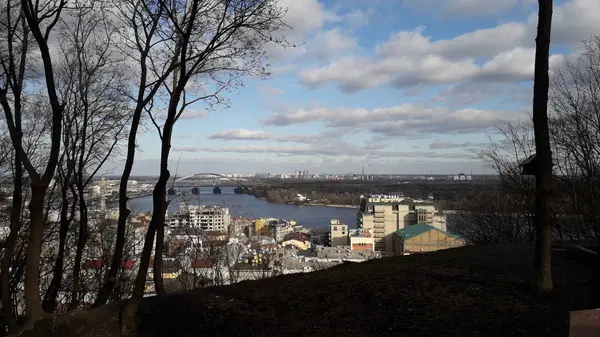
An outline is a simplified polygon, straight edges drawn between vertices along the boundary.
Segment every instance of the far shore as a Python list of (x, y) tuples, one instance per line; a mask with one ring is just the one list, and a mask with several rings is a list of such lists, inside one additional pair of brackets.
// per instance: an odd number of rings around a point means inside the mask
[(300, 206), (318, 206), (322, 207), (343, 208), (358, 208), (358, 205), (353, 205), (335, 204), (309, 203), (299, 203), (299, 204), (284, 202), (279, 202), (271, 201), (264, 197), (256, 197), (256, 198), (267, 201), (267, 202), (271, 203), (280, 204), (284, 204)]
[(358, 208), (358, 205), (352, 205), (334, 204), (304, 204), (302, 205), (309, 206), (317, 206), (326, 207), (343, 208)]

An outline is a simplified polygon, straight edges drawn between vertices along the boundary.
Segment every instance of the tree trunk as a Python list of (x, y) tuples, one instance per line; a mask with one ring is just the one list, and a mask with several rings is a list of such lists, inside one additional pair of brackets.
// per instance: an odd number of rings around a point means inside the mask
[[(123, 173), (120, 180), (119, 193), (119, 215), (117, 229), (115, 248), (110, 267), (103, 285), (100, 289), (97, 297), (93, 306), (96, 307), (104, 305), (107, 301), (116, 284), (117, 276), (123, 257), (127, 220), (131, 212), (127, 207), (128, 198), (127, 195), (127, 184), (130, 177), (134, 162), (136, 147), (136, 137), (143, 107), (140, 103), (134, 112), (128, 139), (127, 155)], [(142, 98), (138, 98), (138, 103), (142, 100)]]
[(153, 269), (153, 278), (157, 295), (165, 295), (166, 291), (164, 285), (162, 274), (163, 268), (163, 263), (162, 254), (164, 242), (164, 229), (166, 206), (166, 187), (170, 174), (168, 170), (161, 168), (161, 174), (153, 192), (153, 215), (149, 227), (156, 228), (156, 240)]
[(132, 296), (126, 305), (121, 318), (121, 328), (123, 336), (127, 336), (137, 328), (137, 311), (145, 290), (145, 286), (147, 274), (147, 268), (148, 270), (156, 230), (152, 221), (151, 220), (145, 238), (141, 257), (139, 270), (136, 279)]
[[(154, 259), (154, 276), (155, 288), (158, 295), (162, 295), (166, 294), (162, 274), (163, 265), (162, 260), (162, 256), (164, 241), (164, 235), (165, 215), (167, 210), (166, 195), (166, 188), (170, 175), (168, 168), (168, 161), (171, 145), (171, 139), (175, 113), (173, 110), (172, 118), (167, 118), (163, 130), (161, 152), (160, 175), (154, 190), (153, 197), (153, 213), (151, 223), (157, 232), (156, 237), (156, 245)], [(175, 97), (174, 101), (179, 101)]]
[(552, 185), (552, 164), (547, 111), (549, 84), (549, 54), (553, 0), (539, 0), (539, 11), (538, 26), (536, 42), (533, 108), (533, 118), (536, 153), (538, 164), (536, 172), (535, 223), (536, 230), (535, 237), (535, 256), (534, 260), (537, 290), (543, 293), (551, 291), (553, 287), (551, 267), (551, 259), (552, 229), (551, 225), (549, 201)]
[(32, 323), (38, 320), (44, 316), (40, 293), (40, 261), (42, 250), (44, 227), (43, 219), (44, 217), (44, 201), (47, 188), (49, 184), (38, 179), (31, 182), (31, 199), (29, 204), (30, 220), (30, 229), (26, 261), (25, 278), (24, 287), (25, 285), (25, 296), (26, 314), (29, 322)]
[(79, 297), (82, 289), (81, 284), (81, 265), (83, 253), (88, 236), (87, 229), (88, 225), (87, 208), (83, 187), (84, 186), (77, 186), (78, 190), (79, 208), (80, 212), (78, 241), (77, 242), (76, 252), (73, 270), (73, 285), (71, 301), (69, 306), (69, 310), (75, 310), (79, 304)]
[(1, 292), (2, 296), (2, 304), (4, 319), (8, 327), (8, 332), (15, 332), (18, 326), (13, 307), (11, 295), (14, 289), (10, 285), (10, 267), (12, 263), (14, 249), (19, 230), (21, 229), (22, 195), (23, 191), (22, 186), (23, 170), (21, 160), (20, 152), (15, 149), (13, 188), (13, 197), (10, 216), (10, 232), (7, 238), (0, 272), (2, 276)]
[(166, 293), (162, 277), (162, 249), (164, 237), (164, 229), (166, 206), (166, 188), (170, 175), (168, 168), (168, 161), (171, 144), (172, 131), (175, 120), (176, 111), (182, 91), (180, 88), (184, 87), (186, 82), (182, 79), (180, 82), (181, 86), (173, 91), (170, 102), (166, 120), (163, 128), (163, 132), (161, 142), (161, 152), (160, 175), (153, 191), (153, 214), (146, 235), (140, 263), (140, 268), (137, 275), (133, 295), (123, 311), (121, 328), (124, 335), (126, 335), (137, 328), (137, 312), (139, 304), (143, 296), (151, 252), (155, 234), (158, 231), (156, 247), (153, 267), (154, 281), (157, 294), (161, 295)]
[[(68, 182), (70, 178), (70, 174), (67, 174), (61, 190), (61, 205), (58, 252), (55, 264), (53, 270), (53, 274), (52, 279), (46, 293), (43, 303), (43, 307), (46, 312), (54, 312), (56, 305), (56, 299), (63, 279), (63, 275), (65, 248), (67, 236), (72, 218), (69, 218), (69, 208), (70, 204), (68, 198)], [(72, 203), (76, 203), (74, 199)]]

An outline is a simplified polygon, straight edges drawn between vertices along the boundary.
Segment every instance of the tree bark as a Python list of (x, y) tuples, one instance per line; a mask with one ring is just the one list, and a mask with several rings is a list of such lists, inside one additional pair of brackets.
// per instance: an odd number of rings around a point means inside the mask
[[(71, 174), (67, 173), (61, 185), (61, 208), (59, 234), (59, 243), (58, 252), (53, 270), (53, 276), (43, 301), (43, 307), (46, 312), (52, 313), (56, 308), (56, 299), (62, 282), (64, 270), (64, 258), (66, 247), (66, 242), (67, 236), (72, 219), (69, 215), (69, 206), (74, 206), (75, 200), (70, 203), (68, 197), (68, 186)], [(71, 216), (73, 213), (71, 210)]]
[[(3, 313), (9, 332), (14, 332), (18, 327), (17, 321), (13, 307), (11, 295), (13, 290), (10, 283), (10, 267), (12, 263), (14, 249), (18, 233), (21, 228), (22, 194), (23, 190), (22, 188), (23, 168), (22, 168), (20, 151), (15, 149), (14, 165), (13, 192), (13, 197), (10, 218), (10, 233), (6, 240), (6, 244), (1, 267), (2, 282), (1, 287)], [(20, 131), (20, 119), (17, 124)], [(18, 138), (21, 138), (20, 133)]]
[[(150, 223), (151, 227), (156, 228), (156, 242), (154, 258), (154, 282), (157, 295), (162, 295), (166, 294), (162, 275), (163, 265), (162, 255), (164, 243), (164, 238), (165, 216), (167, 210), (166, 193), (166, 188), (170, 175), (168, 168), (168, 162), (171, 145), (172, 130), (174, 125), (175, 119), (176, 108), (179, 101), (178, 96), (173, 96), (171, 100), (170, 110), (164, 126), (161, 145), (161, 152), (160, 175), (155, 187), (153, 194), (153, 215)], [(178, 90), (172, 94), (180, 96), (180, 91)]]
[(163, 264), (162, 254), (164, 243), (164, 229), (166, 206), (166, 185), (170, 176), (168, 169), (161, 168), (161, 173), (153, 193), (153, 215), (149, 227), (156, 228), (156, 240), (153, 269), (153, 278), (157, 295), (165, 295), (166, 291), (164, 285), (164, 281), (162, 276)]
[(120, 180), (119, 191), (119, 214), (116, 237), (115, 250), (112, 256), (111, 264), (104, 283), (100, 290), (93, 306), (96, 307), (104, 305), (107, 301), (116, 284), (117, 275), (122, 262), (125, 239), (127, 220), (131, 212), (126, 205), (129, 199), (127, 196), (127, 184), (130, 177), (133, 166), (136, 147), (136, 136), (141, 117), (142, 107), (138, 107), (134, 113), (128, 139), (128, 144), (127, 155), (123, 173)]
[(139, 270), (135, 281), (134, 290), (132, 296), (125, 306), (121, 319), (121, 331), (124, 336), (128, 336), (133, 331), (137, 328), (137, 313), (139, 305), (143, 297), (148, 269), (156, 230), (153, 226), (153, 222), (151, 221), (148, 227), (145, 238), (141, 257)]
[(39, 266), (42, 249), (44, 226), (43, 217), (44, 219), (44, 201), (47, 188), (49, 184), (37, 179), (31, 183), (31, 199), (29, 204), (30, 220), (30, 229), (26, 262), (25, 279), (24, 283), (25, 289), (26, 314), (31, 323), (32, 323), (44, 316), (40, 293), (40, 270)]
[(82, 289), (81, 284), (81, 264), (83, 256), (83, 252), (88, 236), (88, 227), (87, 206), (83, 189), (83, 186), (78, 184), (77, 189), (78, 189), (79, 209), (80, 212), (78, 241), (77, 242), (75, 259), (73, 269), (73, 285), (71, 301), (69, 306), (69, 310), (75, 310), (79, 304), (79, 297)]
[(551, 265), (551, 256), (552, 232), (549, 201), (552, 187), (552, 163), (547, 112), (549, 85), (549, 56), (553, 0), (538, 0), (539, 6), (539, 15), (536, 41), (533, 110), (533, 118), (536, 153), (538, 164), (536, 172), (535, 223), (536, 228), (535, 241), (535, 255), (534, 262), (537, 290), (543, 293), (551, 291), (553, 287)]

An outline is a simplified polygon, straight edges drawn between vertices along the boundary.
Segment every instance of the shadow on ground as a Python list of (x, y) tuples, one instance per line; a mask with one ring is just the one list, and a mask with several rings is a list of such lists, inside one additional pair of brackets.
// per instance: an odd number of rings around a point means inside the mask
[[(497, 245), (491, 246), (468, 247), (414, 256), (389, 258), (356, 264), (349, 264), (313, 273), (282, 276), (264, 280), (245, 282), (231, 286), (202, 289), (160, 297), (149, 298), (144, 301), (139, 314), (140, 326), (136, 336), (346, 336), (568, 336), (568, 311), (590, 308), (592, 268), (579, 257), (572, 256), (565, 252), (554, 252), (553, 268), (556, 290), (548, 296), (538, 297), (531, 289), (533, 257), (532, 245)], [(36, 329), (22, 336), (119, 336), (118, 319), (119, 305), (113, 305), (93, 310), (60, 315), (38, 324)]]

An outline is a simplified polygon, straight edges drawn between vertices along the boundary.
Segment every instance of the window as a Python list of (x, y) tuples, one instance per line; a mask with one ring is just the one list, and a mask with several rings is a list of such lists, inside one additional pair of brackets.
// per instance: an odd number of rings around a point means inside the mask
[(336, 226), (334, 226), (334, 231), (337, 231), (338, 229), (338, 227)]

